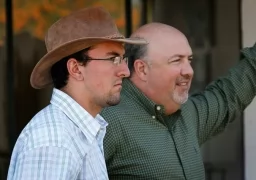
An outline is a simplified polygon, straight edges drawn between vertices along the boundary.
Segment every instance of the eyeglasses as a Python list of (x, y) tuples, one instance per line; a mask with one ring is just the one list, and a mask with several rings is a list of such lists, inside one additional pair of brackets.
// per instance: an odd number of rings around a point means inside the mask
[(102, 60), (112, 61), (114, 65), (118, 65), (117, 66), (124, 62), (126, 63), (124, 64), (128, 64), (128, 58), (126, 57), (117, 56), (113, 57), (104, 59), (92, 59), (94, 58), (91, 59), (91, 58), (87, 60)]

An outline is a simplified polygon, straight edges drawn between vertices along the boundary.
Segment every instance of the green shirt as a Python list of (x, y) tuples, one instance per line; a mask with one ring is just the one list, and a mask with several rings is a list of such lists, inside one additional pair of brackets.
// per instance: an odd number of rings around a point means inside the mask
[(186, 103), (175, 113), (169, 116), (164, 115), (164, 107), (156, 104), (149, 99), (127, 79), (123, 81), (123, 88), (121, 94), (121, 101), (119, 105), (104, 109), (101, 114), (109, 123), (104, 141), (105, 157), (110, 180), (111, 179), (148, 179), (171, 180), (201, 180), (205, 179), (205, 174), (203, 162), (200, 152), (200, 146), (213, 136), (224, 130), (227, 124), (234, 120), (237, 115), (242, 113), (245, 108), (253, 99), (256, 94), (256, 43), (253, 48), (246, 48), (242, 50), (242, 59), (237, 66), (230, 70), (227, 76), (219, 79), (207, 86), (204, 92), (192, 95)]

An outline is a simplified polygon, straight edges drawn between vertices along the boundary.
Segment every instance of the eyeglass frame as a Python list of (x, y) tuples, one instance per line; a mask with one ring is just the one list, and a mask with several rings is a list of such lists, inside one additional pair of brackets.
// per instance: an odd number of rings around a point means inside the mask
[[(119, 65), (123, 62), (125, 62), (128, 66), (128, 57), (115, 56), (113, 57), (103, 59), (97, 58), (90, 58), (86, 59), (89, 61), (92, 60), (102, 60), (111, 61), (115, 64), (114, 65), (118, 66)], [(116, 60), (116, 58), (121, 58), (118, 60)]]

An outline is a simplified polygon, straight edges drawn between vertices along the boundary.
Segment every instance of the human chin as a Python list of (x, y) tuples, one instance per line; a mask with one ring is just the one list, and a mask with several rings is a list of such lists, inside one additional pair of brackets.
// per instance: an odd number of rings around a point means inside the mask
[(174, 91), (173, 96), (173, 100), (178, 104), (184, 104), (188, 99), (188, 91), (185, 91), (181, 93), (177, 92), (179, 91)]
[(118, 104), (119, 104), (120, 100), (120, 93), (119, 92), (114, 94), (113, 94), (108, 97), (106, 101), (106, 104), (109, 106), (114, 106)]

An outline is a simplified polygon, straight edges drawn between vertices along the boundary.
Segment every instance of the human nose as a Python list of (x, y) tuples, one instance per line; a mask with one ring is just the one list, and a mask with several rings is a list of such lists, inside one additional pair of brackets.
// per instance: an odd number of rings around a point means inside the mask
[(118, 76), (121, 77), (129, 77), (130, 75), (130, 71), (128, 67), (128, 64), (124, 62), (122, 62), (118, 67), (120, 68), (118, 72)]
[(187, 62), (185, 62), (183, 66), (181, 71), (181, 75), (186, 76), (192, 77), (194, 73), (193, 69), (189, 61)]

